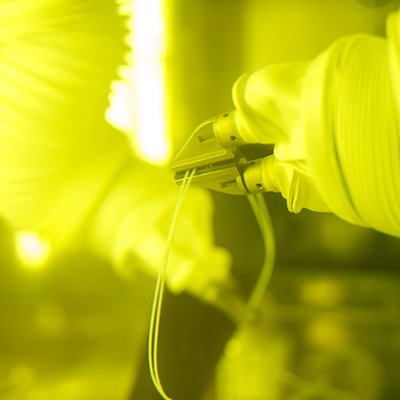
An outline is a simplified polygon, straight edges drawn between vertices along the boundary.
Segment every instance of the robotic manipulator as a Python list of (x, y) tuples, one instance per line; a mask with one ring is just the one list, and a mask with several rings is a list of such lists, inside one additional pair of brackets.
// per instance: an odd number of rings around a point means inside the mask
[(175, 180), (177, 184), (182, 184), (186, 170), (195, 170), (192, 182), (202, 187), (228, 194), (244, 195), (263, 192), (264, 188), (261, 170), (261, 159), (273, 153), (273, 145), (247, 144), (241, 139), (235, 121), (235, 111), (231, 111), (206, 120), (197, 127), (175, 158), (171, 167), (175, 174)]

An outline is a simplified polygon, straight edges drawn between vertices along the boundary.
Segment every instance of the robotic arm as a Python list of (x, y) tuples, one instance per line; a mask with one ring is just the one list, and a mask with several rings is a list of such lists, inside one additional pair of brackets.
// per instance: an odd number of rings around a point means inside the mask
[[(265, 191), (280, 192), (286, 200), (289, 211), (298, 212), (304, 208), (320, 212), (331, 212), (351, 223), (372, 228), (400, 238), (400, 132), (400, 103), (398, 91), (400, 74), (400, 12), (389, 16), (387, 27), (388, 40), (362, 34), (345, 37), (335, 42), (316, 59), (306, 63), (291, 63), (271, 66), (242, 77), (235, 84), (233, 94), (236, 111), (223, 114), (200, 125), (177, 156), (173, 165), (176, 180), (179, 184), (184, 170), (197, 168), (194, 183), (230, 194), (247, 194)], [(247, 155), (244, 150), (247, 144), (270, 145)]]
[(181, 185), (186, 170), (196, 169), (192, 182), (200, 186), (228, 194), (237, 195), (246, 195), (271, 191), (281, 193), (287, 199), (288, 209), (293, 212), (298, 212), (304, 207), (319, 211), (328, 211), (315, 186), (308, 177), (300, 174), (294, 169), (291, 163), (279, 162), (273, 153), (274, 149), (272, 143), (257, 143), (247, 142), (239, 130), (239, 116), (237, 111), (231, 111), (216, 116), (201, 123), (192, 134), (173, 162), (172, 168), (175, 173), (175, 181)]

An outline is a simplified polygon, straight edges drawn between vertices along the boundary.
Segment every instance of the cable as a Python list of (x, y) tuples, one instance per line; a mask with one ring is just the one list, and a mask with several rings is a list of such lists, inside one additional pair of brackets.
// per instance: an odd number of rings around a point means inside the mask
[(273, 228), (266, 203), (262, 194), (256, 194), (248, 196), (248, 199), (260, 229), (264, 242), (265, 253), (263, 265), (262, 265), (260, 274), (249, 298), (247, 304), (250, 309), (255, 310), (258, 308), (269, 284), (273, 270), (275, 258), (275, 240)]
[(149, 369), (152, 381), (155, 387), (164, 400), (172, 400), (165, 392), (161, 383), (158, 366), (158, 345), (160, 320), (166, 276), (170, 254), (173, 233), (175, 228), (177, 218), (188, 188), (195, 173), (195, 170), (188, 170), (185, 174), (177, 199), (175, 209), (172, 218), (167, 236), (165, 252), (163, 258), (161, 267), (158, 274), (156, 286), (153, 299), (149, 328), (148, 351), (148, 355)]

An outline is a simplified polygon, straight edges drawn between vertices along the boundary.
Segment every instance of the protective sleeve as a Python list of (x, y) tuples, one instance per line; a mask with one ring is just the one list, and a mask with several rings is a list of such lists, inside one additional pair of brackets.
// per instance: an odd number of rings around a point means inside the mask
[(271, 180), (279, 181), (272, 186), (282, 188), (284, 197), (297, 199), (297, 211), (304, 207), (319, 211), (331, 211), (346, 221), (400, 237), (400, 162), (399, 53), (399, 13), (388, 18), (388, 40), (363, 34), (345, 37), (335, 42), (317, 58), (308, 63), (295, 63), (272, 66), (240, 78), (234, 88), (234, 100), (239, 114), (238, 123), (241, 134), (250, 141), (275, 143), (274, 164), (280, 167), (276, 176), (270, 171)]

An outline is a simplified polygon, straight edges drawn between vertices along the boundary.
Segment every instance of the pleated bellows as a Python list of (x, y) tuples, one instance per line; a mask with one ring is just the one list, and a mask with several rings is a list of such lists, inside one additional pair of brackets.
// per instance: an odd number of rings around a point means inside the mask
[(118, 14), (115, 2), (107, 0), (19, 0), (0, 2), (0, 215), (7, 219), (18, 229), (35, 230), (62, 247), (71, 240), (101, 193), (128, 156), (128, 146), (124, 137), (105, 123), (104, 114), (107, 107), (111, 81), (117, 78), (117, 69), (123, 62), (127, 47), (124, 42), (126, 20)]
[(312, 174), (325, 200), (333, 212), (345, 220), (361, 225), (370, 227), (395, 236), (400, 236), (400, 109), (396, 101), (396, 93), (398, 89), (390, 74), (390, 60), (388, 56), (388, 44), (386, 40), (366, 35), (357, 35), (339, 40), (333, 45), (313, 63), (307, 74), (306, 81), (306, 92), (308, 97), (305, 129), (307, 141), (307, 147)]

